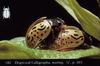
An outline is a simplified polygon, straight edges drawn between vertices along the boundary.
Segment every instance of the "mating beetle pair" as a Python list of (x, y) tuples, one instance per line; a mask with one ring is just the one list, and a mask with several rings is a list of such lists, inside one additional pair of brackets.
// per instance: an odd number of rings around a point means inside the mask
[(44, 48), (56, 50), (62, 51), (65, 50), (73, 49), (83, 44), (84, 42), (85, 37), (84, 36), (83, 32), (78, 28), (74, 26), (70, 26), (66, 25), (64, 21), (63, 20), (59, 18), (49, 19), (45, 17), (41, 17), (43, 18), (40, 18), (33, 23), (28, 29), (27, 33), (26, 34), (26, 38), (27, 46), (31, 48), (35, 48), (39, 47), (40, 48)]

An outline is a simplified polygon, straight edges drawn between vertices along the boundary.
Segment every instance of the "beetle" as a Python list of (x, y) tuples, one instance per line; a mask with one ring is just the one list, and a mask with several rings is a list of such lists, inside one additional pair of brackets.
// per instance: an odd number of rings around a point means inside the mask
[(59, 19), (58, 17), (58, 21), (54, 22), (56, 23), (52, 22), (54, 20), (50, 19), (47, 19), (46, 17), (42, 17), (40, 18), (34, 22), (32, 24), (28, 29), (26, 35), (26, 41), (28, 45), (28, 47), (33, 48), (35, 48), (40, 45), (38, 44), (41, 42), (46, 38), (47, 38), (52, 31), (52, 29), (55, 25), (55, 28), (56, 26), (55, 31), (57, 27), (60, 27), (61, 23), (60, 24)]
[(46, 49), (44, 48), (49, 49), (58, 50), (62, 51), (63, 50), (72, 49), (77, 47), (83, 44), (84, 42), (84, 38), (85, 40), (83, 32), (78, 28), (74, 26), (69, 26), (65, 24), (65, 21), (60, 18), (56, 17), (58, 18), (52, 18), (42, 17), (40, 18), (31, 24), (31, 25), (28, 29), (26, 34), (26, 38), (27, 46), (31, 48), (35, 48), (34, 49), (38, 47), (43, 48), (41, 49)]
[(61, 51), (71, 50), (83, 44), (85, 39), (83, 32), (78, 28), (74, 26), (70, 26), (62, 25), (62, 28), (58, 36), (55, 40), (50, 46), (49, 48), (52, 49), (56, 50)]
[(4, 6), (3, 11), (3, 19), (7, 19), (10, 18), (10, 8), (9, 7), (5, 8)]

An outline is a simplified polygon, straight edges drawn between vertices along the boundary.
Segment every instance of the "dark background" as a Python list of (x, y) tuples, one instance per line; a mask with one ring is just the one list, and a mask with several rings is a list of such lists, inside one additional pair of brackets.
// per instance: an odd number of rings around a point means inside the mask
[[(9, 39), (20, 36), (25, 36), (25, 34), (28, 28), (32, 23), (32, 21), (34, 21), (39, 18), (44, 16), (51, 17), (59, 17), (66, 21), (67, 24), (70, 25), (75, 25), (79, 27), (81, 26), (76, 22), (75, 21), (64, 9), (53, 0), (0, 0), (0, 40)], [(79, 4), (85, 8), (89, 10), (96, 15), (99, 16), (98, 13), (99, 15), (99, 10), (98, 5), (96, 1), (97, 0), (78, 0)], [(3, 19), (2, 16), (2, 9), (5, 7), (3, 6), (8, 7), (8, 6), (10, 7), (11, 15), (10, 19)]]

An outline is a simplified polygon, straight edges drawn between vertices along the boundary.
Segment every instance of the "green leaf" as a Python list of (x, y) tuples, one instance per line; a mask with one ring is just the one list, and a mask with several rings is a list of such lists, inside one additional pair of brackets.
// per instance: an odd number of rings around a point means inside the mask
[(73, 16), (76, 21), (79, 22), (79, 21), (76, 16), (73, 10), (72, 8), (71, 10), (70, 2), (65, 0), (54, 0), (63, 7), (71, 16)]
[(33, 50), (35, 55), (40, 59), (78, 59), (84, 57), (92, 56), (99, 55), (100, 58), (100, 49), (95, 47), (85, 50), (79, 49), (81, 50), (76, 50), (63, 52), (56, 51), (50, 50)]
[[(27, 44), (22, 42), (25, 41), (25, 37), (17, 37), (15, 38), (14, 38), (8, 41), (9, 40), (4, 40), (0, 41), (0, 59), (78, 59), (86, 57), (95, 56), (97, 56), (97, 54), (100, 58), (100, 49), (96, 47), (92, 46), (90, 47), (92, 48), (87, 49), (83, 50), (85, 49), (72, 50), (72, 51), (61, 52), (53, 50), (43, 50), (35, 49), (31, 49), (24, 45), (20, 45), (23, 44)], [(13, 41), (15, 42), (12, 42)]]
[(78, 22), (87, 33), (94, 37), (98, 40), (100, 41), (100, 18), (95, 15), (89, 11), (79, 5), (76, 0), (55, 0), (56, 2), (60, 4), (63, 8), (65, 8), (66, 11)]
[(26, 47), (26, 41), (25, 37), (18, 37), (14, 38), (13, 37), (10, 41), (9, 39), (10, 42), (18, 44), (18, 45)]
[[(10, 42), (11, 41), (4, 40), (2, 41), (0, 41), (0, 59), (34, 59), (34, 57), (37, 58), (31, 53), (33, 52), (28, 51), (26, 47), (18, 45), (18, 44)], [(32, 54), (32, 55), (31, 56), (31, 54)]]

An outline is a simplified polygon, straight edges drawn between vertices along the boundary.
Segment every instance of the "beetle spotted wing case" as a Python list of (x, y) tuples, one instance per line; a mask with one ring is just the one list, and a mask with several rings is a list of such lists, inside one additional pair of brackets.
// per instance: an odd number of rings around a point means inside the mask
[(81, 30), (76, 27), (72, 26), (69, 26), (63, 25), (61, 30), (58, 36), (55, 40), (53, 44), (50, 44), (52, 45), (48, 48), (55, 50), (64, 51), (73, 49), (81, 45), (82, 43), (83, 45), (84, 40), (84, 36)]
[(46, 17), (43, 17), (39, 19), (34, 22), (29, 28), (26, 34), (26, 36), (27, 46), (31, 48), (37, 48), (35, 47), (39, 46), (40, 42), (46, 38), (49, 34), (51, 30), (51, 26), (47, 20), (46, 21)]

